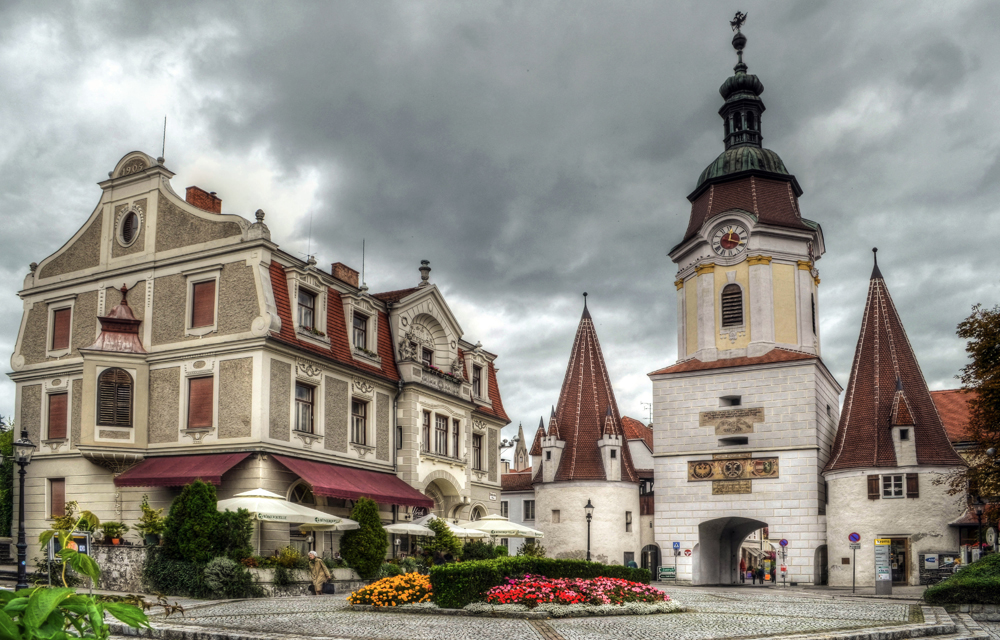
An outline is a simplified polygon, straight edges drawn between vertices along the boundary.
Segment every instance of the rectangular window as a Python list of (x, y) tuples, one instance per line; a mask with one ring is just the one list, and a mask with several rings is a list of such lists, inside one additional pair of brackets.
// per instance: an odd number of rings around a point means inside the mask
[(215, 325), (215, 311), (216, 283), (215, 279), (192, 284), (192, 302), (191, 307), (192, 311), (191, 324), (191, 328), (197, 328)]
[(430, 367), (433, 363), (433, 351), (426, 348), (422, 348), (421, 353), (422, 365)]
[(53, 328), (52, 331), (52, 341), (51, 350), (69, 349), (72, 308), (56, 309), (52, 315)]
[(500, 541), (500, 546), (507, 547), (509, 547), (509, 543), (508, 538), (501, 538)]
[(900, 440), (903, 441), (908, 441), (909, 439), (909, 429), (900, 429), (899, 434), (900, 432)]
[(452, 457), (459, 458), (461, 453), (460, 450), (460, 421), (457, 419), (452, 419)]
[(188, 418), (187, 428), (192, 429), (213, 427), (214, 389), (214, 377), (200, 377), (189, 380)]
[(65, 490), (65, 479), (61, 478), (51, 478), (49, 481), (49, 492), (50, 518), (65, 516), (66, 495)]
[(523, 500), (523, 520), (527, 521), (535, 519), (535, 500)]
[(904, 497), (904, 485), (903, 487), (904, 475), (886, 475), (882, 476), (882, 498), (899, 498)]
[(299, 328), (303, 330), (312, 330), (315, 326), (316, 294), (300, 289), (298, 295), (298, 318)]
[(545, 451), (545, 459), (547, 460), (551, 460), (551, 451)]
[(632, 532), (632, 512), (626, 510), (625, 517), (625, 532)]
[(423, 411), (423, 422), (422, 445), (423, 451), (428, 452), (431, 450), (430, 443), (431, 445), (431, 415), (429, 411)]
[(501, 501), (500, 508), (500, 513), (501, 517), (508, 518), (509, 516), (509, 501)]
[(353, 333), (354, 347), (360, 349), (368, 349), (367, 336), (367, 329), (368, 317), (358, 313), (353, 313)]
[(48, 439), (65, 439), (67, 435), (67, 423), (68, 393), (50, 394), (48, 400)]
[(479, 397), (483, 397), (482, 390), (481, 382), (482, 376), (482, 367), (478, 366), (473, 366), (472, 386), (475, 396)]
[(610, 458), (612, 459), (616, 459), (617, 457), (617, 450), (615, 449), (610, 449)]
[(448, 433), (448, 418), (445, 416), (435, 415), (435, 453), (442, 455), (447, 455)]
[(472, 437), (472, 447), (473, 451), (472, 454), (473, 458), (472, 461), (473, 469), (478, 470), (482, 470), (482, 435), (474, 434)]
[(908, 473), (906, 476), (906, 498), (919, 498), (919, 476), (915, 473)]
[(552, 510), (551, 515), (551, 523), (560, 523), (561, 519), (561, 510)]
[(314, 387), (300, 383), (296, 383), (295, 390), (295, 429), (300, 432), (313, 433), (314, 412)]
[(869, 475), (867, 477), (868, 499), (872, 500), (876, 500), (880, 498), (880, 479), (878, 475)]
[(359, 400), (352, 400), (352, 422), (351, 441), (356, 444), (367, 445), (367, 403)]

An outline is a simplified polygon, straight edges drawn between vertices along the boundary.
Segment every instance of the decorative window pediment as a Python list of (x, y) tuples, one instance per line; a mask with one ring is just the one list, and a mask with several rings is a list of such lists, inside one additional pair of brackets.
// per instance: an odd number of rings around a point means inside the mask
[(330, 344), (327, 327), (327, 287), (312, 269), (313, 260), (306, 268), (290, 267), (286, 269), (290, 300), (292, 304), (292, 319), (297, 337), (326, 346)]
[(351, 350), (355, 359), (381, 365), (381, 359), (378, 353), (378, 324), (379, 310), (372, 299), (363, 291), (359, 293), (347, 293), (341, 294), (348, 338)]

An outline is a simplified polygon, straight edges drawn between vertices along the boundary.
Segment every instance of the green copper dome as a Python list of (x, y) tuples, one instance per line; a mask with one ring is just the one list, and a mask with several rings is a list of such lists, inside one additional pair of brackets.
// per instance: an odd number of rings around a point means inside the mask
[(712, 179), (749, 170), (758, 170), (785, 175), (790, 175), (777, 153), (768, 149), (752, 146), (736, 146), (728, 149), (721, 154), (701, 173), (696, 190), (705, 182)]

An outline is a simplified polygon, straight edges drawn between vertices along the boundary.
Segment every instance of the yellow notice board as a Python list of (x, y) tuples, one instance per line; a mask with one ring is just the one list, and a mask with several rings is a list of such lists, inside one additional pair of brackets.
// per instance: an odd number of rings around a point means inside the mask
[(891, 540), (889, 539), (875, 539), (874, 542), (875, 546), (887, 546), (891, 545)]

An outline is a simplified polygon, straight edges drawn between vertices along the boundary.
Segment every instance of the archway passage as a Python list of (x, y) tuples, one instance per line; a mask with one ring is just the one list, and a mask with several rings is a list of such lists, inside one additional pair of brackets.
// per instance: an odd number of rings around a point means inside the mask
[(660, 550), (658, 546), (653, 543), (642, 548), (641, 553), (641, 567), (650, 571), (654, 580), (657, 579), (656, 573), (660, 563)]
[(696, 559), (698, 566), (693, 573), (693, 584), (739, 584), (739, 565), (743, 541), (753, 532), (767, 527), (767, 523), (745, 517), (729, 517), (706, 521), (699, 525), (699, 552)]

